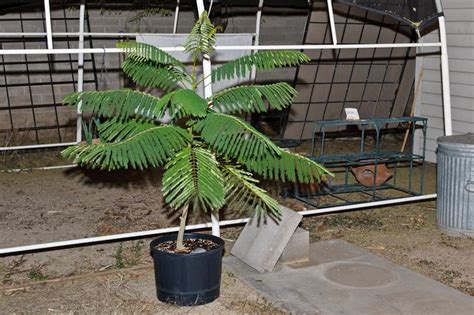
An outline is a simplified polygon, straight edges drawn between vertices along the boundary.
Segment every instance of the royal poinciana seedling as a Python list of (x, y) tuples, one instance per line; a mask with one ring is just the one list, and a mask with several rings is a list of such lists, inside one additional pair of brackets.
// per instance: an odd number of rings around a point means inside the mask
[[(280, 210), (277, 202), (258, 186), (254, 174), (268, 179), (289, 182), (311, 183), (320, 181), (328, 171), (316, 163), (300, 155), (283, 150), (246, 122), (232, 114), (241, 113), (259, 113), (271, 109), (281, 110), (291, 104), (297, 92), (288, 83), (280, 83), (264, 85), (244, 85), (218, 91), (208, 99), (204, 99), (196, 93), (197, 86), (205, 80), (195, 74), (203, 56), (212, 56), (216, 30), (208, 18), (204, 13), (193, 28), (184, 45), (185, 49), (192, 57), (192, 71), (188, 74), (184, 64), (169, 54), (155, 47), (143, 43), (123, 42), (118, 44), (127, 57), (122, 66), (123, 70), (137, 86), (163, 89), (164, 93), (161, 98), (138, 90), (124, 89), (73, 93), (65, 98), (64, 104), (81, 107), (83, 112), (101, 119), (98, 129), (99, 140), (94, 143), (82, 143), (63, 150), (63, 155), (79, 164), (95, 168), (111, 170), (133, 168), (164, 167), (162, 190), (165, 201), (174, 209), (182, 212), (176, 250), (183, 250), (183, 237), (188, 211), (203, 211), (207, 213), (217, 211), (226, 205), (229, 209), (253, 211), (260, 215), (279, 216)], [(247, 76), (253, 67), (264, 72), (278, 67), (295, 66), (310, 60), (304, 53), (296, 51), (261, 51), (223, 64), (212, 70), (212, 82)], [(169, 122), (162, 123), (164, 115), (171, 117)]]

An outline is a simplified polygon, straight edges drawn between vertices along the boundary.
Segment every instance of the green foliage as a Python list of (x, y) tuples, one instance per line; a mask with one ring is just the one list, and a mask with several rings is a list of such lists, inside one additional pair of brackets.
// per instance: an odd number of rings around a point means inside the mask
[(152, 120), (162, 118), (167, 113), (173, 118), (180, 118), (184, 116), (203, 117), (206, 115), (208, 104), (192, 90), (182, 89), (167, 94), (160, 99), (150, 94), (138, 91), (127, 89), (118, 89), (120, 90), (78, 92), (67, 95), (63, 102), (66, 105), (76, 106), (80, 104), (83, 112), (101, 117), (114, 117), (121, 121), (133, 118)]
[(34, 281), (43, 281), (48, 280), (49, 276), (44, 274), (41, 269), (41, 266), (35, 266), (27, 273), (28, 278)]
[(254, 67), (258, 70), (272, 70), (279, 67), (287, 67), (296, 66), (311, 60), (306, 54), (298, 51), (262, 51), (251, 55), (244, 56), (223, 64), (212, 71), (212, 82), (228, 79), (232, 79), (236, 77), (246, 77)]
[[(241, 86), (222, 90), (206, 101), (194, 91), (203, 78), (198, 78), (196, 68), (201, 59), (212, 53), (217, 29), (211, 23), (206, 14), (202, 14), (185, 43), (185, 50), (193, 57), (193, 70), (191, 74), (186, 73), (184, 64), (169, 54), (151, 45), (133, 42), (122, 42), (117, 45), (128, 55), (123, 65), (124, 72), (138, 85), (149, 88), (159, 88), (165, 92), (161, 97), (136, 90), (125, 89), (74, 93), (64, 99), (66, 105), (81, 106), (84, 113), (103, 120), (97, 124), (98, 141), (89, 141), (66, 149), (62, 154), (78, 164), (108, 170), (165, 166), (162, 189), (165, 201), (174, 209), (190, 208), (207, 212), (217, 211), (225, 205), (234, 209), (255, 211), (259, 215), (279, 216), (280, 210), (277, 202), (258, 186), (251, 172), (273, 180), (309, 183), (319, 181), (329, 172), (318, 164), (300, 155), (284, 151), (257, 130), (241, 119), (225, 113), (258, 113), (273, 109), (279, 110), (290, 106), (297, 92), (287, 83)], [(212, 82), (247, 75), (253, 67), (258, 70), (271, 70), (278, 67), (295, 66), (310, 60), (305, 54), (295, 51), (265, 51), (236, 59), (217, 67), (212, 73)], [(164, 124), (165, 117), (170, 117), (169, 122)], [(187, 125), (188, 129), (180, 127)]]
[(210, 54), (214, 49), (215, 39), (215, 35), (218, 29), (214, 27), (208, 17), (207, 12), (203, 12), (200, 18), (193, 27), (184, 44), (186, 52), (190, 52), (194, 60), (200, 56), (206, 54)]
[(218, 152), (230, 158), (243, 159), (255, 159), (262, 158), (268, 155), (278, 155), (280, 150), (272, 141), (241, 119), (227, 114), (213, 112), (208, 114), (205, 118), (197, 122), (194, 127), (196, 131), (200, 133), (202, 138), (214, 149)]
[[(143, 241), (138, 241), (128, 248), (124, 247), (122, 243), (119, 244), (113, 256), (115, 259), (115, 267), (119, 269), (130, 267), (138, 265), (142, 254), (143, 246)], [(108, 266), (104, 267), (107, 268)]]
[(255, 113), (266, 112), (267, 110), (265, 103), (266, 100), (271, 109), (281, 110), (291, 105), (297, 93), (295, 89), (285, 82), (266, 85), (254, 85), (233, 87), (216, 93), (212, 98), (214, 109), (221, 112), (232, 113), (240, 113), (244, 112), (249, 113)]
[(221, 209), (225, 202), (224, 181), (217, 161), (213, 153), (207, 149), (197, 146), (186, 147), (174, 157), (169, 163), (163, 176), (163, 193), (166, 202), (176, 209), (191, 204), (194, 209), (200, 209), (206, 212)]
[(131, 41), (117, 43), (117, 47), (122, 49), (127, 56), (127, 58), (122, 65), (123, 71), (130, 77), (133, 82), (142, 86), (162, 88), (165, 92), (176, 88), (180, 82), (186, 82), (190, 83), (190, 76), (185, 71), (185, 65), (180, 61), (171, 55), (156, 47), (148, 44)]
[(100, 122), (97, 118), (93, 118), (88, 121), (83, 120), (82, 123), (82, 129), (85, 140), (87, 144), (92, 144), (93, 142), (95, 130), (100, 126)]
[(206, 116), (207, 112), (208, 104), (205, 100), (198, 95), (192, 90), (183, 89), (177, 91), (166, 94), (160, 101), (160, 110), (168, 109), (170, 116), (174, 118), (181, 118), (187, 116), (198, 117), (202, 118)]
[(239, 161), (246, 166), (250, 170), (262, 176), (266, 179), (275, 180), (285, 182), (294, 182), (307, 183), (320, 182), (323, 177), (327, 174), (332, 176), (332, 174), (326, 169), (317, 163), (301, 155), (283, 150), (280, 149), (280, 156), (268, 155), (262, 159), (243, 159)]
[(248, 211), (255, 211), (258, 217), (266, 214), (278, 218), (281, 212), (278, 202), (269, 196), (266, 191), (256, 185), (259, 181), (253, 178), (253, 174), (245, 171), (234, 165), (224, 164), (223, 166), (225, 177), (225, 183), (226, 198), (228, 206), (234, 209), (240, 209)]
[(141, 43), (133, 41), (126, 41), (124, 42), (118, 42), (117, 47), (122, 49), (129, 59), (130, 58), (139, 62), (152, 62), (156, 64), (162, 65), (175, 66), (178, 68), (184, 69), (185, 65), (180, 61), (171, 55), (160, 49), (154, 46), (145, 43)]
[(141, 86), (160, 88), (166, 92), (177, 88), (180, 82), (189, 81), (188, 75), (172, 66), (166, 65), (165, 66), (155, 65), (150, 62), (144, 62), (129, 58), (125, 60), (122, 66), (123, 71), (126, 73), (133, 82)]
[(78, 92), (70, 94), (63, 100), (63, 104), (77, 107), (80, 103), (82, 111), (86, 114), (91, 114), (98, 117), (114, 117), (120, 120), (123, 120), (132, 118), (151, 119), (159, 118), (153, 114), (159, 112), (160, 99), (147, 93), (142, 92), (129, 89), (121, 89), (117, 90), (101, 91)]
[(119, 269), (125, 268), (126, 266), (125, 257), (124, 259), (123, 252), (123, 246), (121, 242), (118, 247), (114, 256), (115, 260), (115, 267)]
[(153, 123), (133, 120), (126, 122), (121, 122), (115, 118), (102, 124), (99, 129), (99, 137), (105, 141), (95, 145), (81, 144), (67, 148), (62, 152), (63, 156), (72, 159), (75, 163), (101, 169), (114, 170), (128, 167), (143, 169), (150, 166), (155, 167), (165, 164), (177, 152), (187, 145), (191, 141), (191, 137), (187, 131), (181, 128), (170, 125), (157, 125)]

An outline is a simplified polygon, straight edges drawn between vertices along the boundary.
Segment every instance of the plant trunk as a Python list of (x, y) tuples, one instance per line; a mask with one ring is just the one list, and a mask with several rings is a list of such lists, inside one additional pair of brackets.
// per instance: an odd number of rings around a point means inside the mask
[(183, 239), (185, 230), (188, 213), (189, 207), (187, 206), (186, 205), (183, 209), (183, 211), (180, 218), (180, 225), (178, 233), (176, 249), (176, 251), (184, 251), (185, 249), (185, 247), (183, 243)]

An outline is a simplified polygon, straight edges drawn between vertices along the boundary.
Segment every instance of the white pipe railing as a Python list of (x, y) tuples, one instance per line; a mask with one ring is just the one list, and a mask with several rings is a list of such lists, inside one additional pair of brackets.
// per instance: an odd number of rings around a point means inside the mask
[[(161, 36), (169, 36), (171, 37), (177, 35), (174, 33), (129, 33), (119, 32), (121, 33), (113, 32), (84, 32), (84, 37), (126, 37), (149, 36), (155, 36), (158, 34)], [(0, 32), (0, 37), (16, 37), (20, 38), (27, 37), (44, 37), (48, 34), (45, 32)], [(54, 37), (78, 37), (81, 35), (80, 32), (53, 32), (52, 35)], [(227, 33), (226, 36), (241, 36), (241, 33)]]
[[(230, 46), (216, 46), (215, 51), (221, 51), (258, 50), (322, 50), (345, 49), (386, 49), (395, 48), (428, 47), (441, 47), (443, 43), (437, 42), (431, 43), (398, 43), (376, 44), (344, 44), (308, 45), (252, 45)], [(0, 50), (0, 55), (28, 55), (35, 54), (39, 55), (52, 54), (77, 54), (82, 53), (86, 54), (105, 53), (122, 53), (123, 51), (119, 48), (86, 48), (82, 49), (74, 48), (68, 49), (6, 49)], [(183, 47), (160, 47), (161, 50), (169, 52), (181, 52), (186, 49)]]
[(65, 169), (69, 169), (78, 166), (75, 164), (70, 164), (66, 165), (58, 165), (52, 166), (36, 167), (22, 168), (10, 169), (0, 170), (0, 173), (16, 173), (28, 171), (43, 170), (50, 170)]
[[(13, 247), (0, 249), (0, 256), (15, 255), (31, 252), (58, 249), (66, 247), (76, 247), (111, 242), (124, 241), (132, 239), (152, 237), (168, 233), (174, 233), (178, 231), (179, 227), (169, 227), (160, 229), (103, 236), (94, 237), (79, 239), (38, 244)], [(339, 206), (329, 208), (317, 209), (312, 209), (298, 212), (304, 216), (327, 214), (344, 211), (358, 210), (362, 209), (392, 205), (420, 201), (426, 201), (436, 199), (436, 194), (430, 194), (419, 196), (409, 197), (378, 201), (358, 204)], [(248, 222), (249, 218), (244, 218), (240, 219), (219, 221), (219, 227), (225, 227), (244, 224)], [(202, 230), (212, 228), (212, 222), (190, 225), (186, 227), (186, 231)]]
[(62, 147), (69, 146), (77, 144), (77, 142), (66, 142), (64, 143), (58, 143), (44, 144), (28, 145), (16, 146), (4, 147), (0, 147), (0, 152), (2, 151), (15, 150), (19, 150), (38, 149), (45, 148)]

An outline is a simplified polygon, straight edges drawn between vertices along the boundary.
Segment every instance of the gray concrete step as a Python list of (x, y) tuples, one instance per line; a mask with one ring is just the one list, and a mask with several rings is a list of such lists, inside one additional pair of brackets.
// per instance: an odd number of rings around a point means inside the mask
[(417, 273), (400, 266), (358, 247), (341, 240), (332, 240), (310, 244), (310, 261), (291, 265), (278, 264), (272, 272), (260, 273), (233, 256), (224, 257), (225, 267), (250, 286), (255, 288), (277, 305), (297, 314), (382, 314), (386, 315), (397, 314), (416, 314), (469, 315), (474, 314), (474, 298)]

